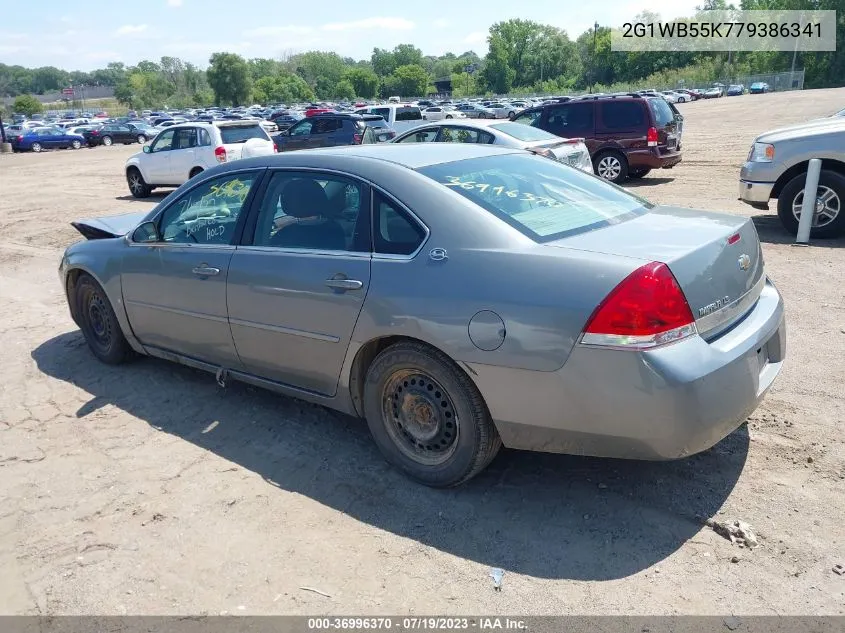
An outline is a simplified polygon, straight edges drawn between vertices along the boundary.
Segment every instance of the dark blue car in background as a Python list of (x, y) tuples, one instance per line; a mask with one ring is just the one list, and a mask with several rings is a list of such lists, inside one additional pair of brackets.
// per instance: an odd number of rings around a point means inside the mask
[(25, 131), (21, 134), (12, 137), (10, 141), (15, 151), (27, 151), (40, 152), (47, 149), (62, 148), (80, 149), (85, 143), (85, 138), (80, 135), (71, 134), (61, 128), (45, 127), (38, 127)]

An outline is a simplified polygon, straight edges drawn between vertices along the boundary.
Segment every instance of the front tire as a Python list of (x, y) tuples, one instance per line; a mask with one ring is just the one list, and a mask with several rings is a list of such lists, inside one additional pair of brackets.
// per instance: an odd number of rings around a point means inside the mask
[(386, 460), (417, 482), (434, 487), (456, 486), (475, 476), (491, 462), (501, 447), (501, 442), (481, 394), (466, 374), (442, 352), (418, 342), (401, 342), (387, 348), (378, 355), (367, 372), (364, 388), (364, 412), (373, 438)]
[(136, 198), (142, 199), (150, 196), (152, 189), (152, 187), (146, 183), (140, 171), (136, 167), (132, 167), (127, 170), (127, 181), (131, 195)]
[(74, 140), (71, 145), (71, 147), (75, 150), (77, 150), (81, 148), (81, 142), (77, 140)]
[[(821, 170), (816, 198), (816, 203), (810, 236), (814, 238), (833, 238), (845, 235), (845, 176), (829, 170)], [(793, 235), (797, 234), (803, 200), (806, 177), (806, 172), (796, 176), (783, 187), (778, 196), (778, 215), (784, 227)]]
[(79, 318), (83, 334), (93, 354), (102, 362), (112, 365), (120, 364), (127, 360), (131, 353), (131, 349), (121, 329), (118, 321), (104, 290), (91, 276), (84, 274), (77, 279), (75, 296), (76, 302), (76, 312)]
[(140, 144), (142, 144), (146, 143), (147, 138), (143, 135), (138, 135), (137, 138), (137, 142)]
[(102, 144), (105, 146), (111, 146), (113, 143), (113, 139), (109, 136), (104, 136), (102, 139)]
[(621, 184), (628, 178), (628, 166), (626, 158), (620, 153), (615, 151), (606, 151), (598, 154), (594, 162), (594, 171), (598, 176), (615, 184)]
[(32, 142), (31, 148), (33, 152), (40, 153), (43, 149), (42, 145), (38, 142), (34, 142), (33, 144)]

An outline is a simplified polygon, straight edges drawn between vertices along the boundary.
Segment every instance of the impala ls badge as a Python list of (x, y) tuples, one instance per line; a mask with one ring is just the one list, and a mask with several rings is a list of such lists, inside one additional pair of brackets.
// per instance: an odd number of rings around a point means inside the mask
[(726, 306), (730, 303), (730, 296), (725, 296), (703, 307), (698, 310), (699, 318), (703, 317), (712, 313)]
[(739, 268), (744, 271), (749, 269), (751, 264), (751, 258), (747, 254), (743, 254), (739, 257), (738, 262)]

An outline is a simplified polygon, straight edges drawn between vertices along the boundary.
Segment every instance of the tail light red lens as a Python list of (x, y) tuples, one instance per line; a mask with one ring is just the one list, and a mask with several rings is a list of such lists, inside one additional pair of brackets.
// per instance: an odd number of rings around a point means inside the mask
[(631, 349), (647, 349), (670, 343), (695, 335), (697, 331), (689, 305), (683, 292), (666, 264), (659, 262), (652, 262), (637, 269), (627, 277), (602, 301), (589, 320), (582, 336), (582, 344)]
[(274, 153), (278, 153), (278, 146), (275, 142), (273, 145), (273, 149)]
[(16, 141), (20, 143), (21, 142), (22, 142), (24, 137), (21, 135), (19, 136), (17, 136)]
[(658, 145), (658, 130), (654, 127), (650, 127), (647, 132), (647, 143), (649, 147), (656, 146)]
[(361, 144), (363, 139), (362, 135), (354, 132), (353, 137), (353, 142), (356, 144)]
[(226, 150), (224, 146), (219, 146), (215, 148), (214, 153), (215, 157), (219, 163), (225, 163), (227, 158), (226, 154)]

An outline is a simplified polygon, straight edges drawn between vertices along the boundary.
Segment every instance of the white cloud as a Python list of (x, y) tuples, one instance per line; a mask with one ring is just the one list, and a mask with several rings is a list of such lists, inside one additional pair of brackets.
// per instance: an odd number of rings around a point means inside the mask
[(312, 32), (314, 28), (306, 26), (297, 26), (290, 25), (286, 26), (266, 26), (244, 31), (243, 35), (247, 37), (270, 37), (288, 34), (303, 34)]
[(167, 5), (170, 7), (181, 7), (183, 3), (183, 0), (167, 0)]
[(120, 27), (115, 31), (115, 35), (119, 36), (124, 35), (131, 35), (143, 33), (147, 30), (148, 26), (147, 24), (141, 24), (137, 25), (124, 25)]
[(440, 19), (435, 20), (433, 24), (436, 28), (446, 28), (452, 25), (452, 22), (449, 20), (444, 18), (440, 18)]
[(488, 33), (486, 32), (477, 31), (469, 34), (464, 38), (463, 42), (469, 44), (480, 44), (486, 42), (487, 37)]
[(322, 29), (328, 31), (339, 31), (367, 29), (402, 30), (407, 31), (415, 28), (415, 24), (409, 20), (404, 18), (388, 17), (372, 17), (354, 21), (339, 23), (332, 23), (323, 25)]

